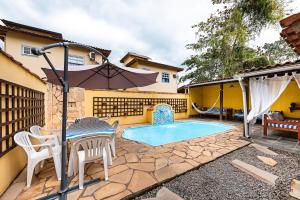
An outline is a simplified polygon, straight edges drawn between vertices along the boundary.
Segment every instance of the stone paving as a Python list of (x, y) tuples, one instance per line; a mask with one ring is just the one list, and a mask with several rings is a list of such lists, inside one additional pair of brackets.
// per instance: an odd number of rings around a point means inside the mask
[[(202, 165), (230, 152), (248, 144), (250, 142), (240, 139), (242, 132), (241, 124), (235, 126), (232, 130), (215, 135), (198, 138), (180, 142), (173, 143), (155, 147), (139, 143), (121, 138), (122, 130), (126, 126), (122, 126), (118, 132), (118, 136), (116, 141), (117, 155), (113, 161), (113, 165), (109, 167), (109, 181), (105, 182), (102, 164), (96, 163), (86, 164), (85, 176), (85, 180), (89, 180), (95, 178), (100, 178), (101, 182), (90, 186), (82, 190), (79, 190), (69, 194), (68, 199), (92, 200), (97, 199), (107, 199), (112, 200), (126, 198), (130, 198), (152, 187)], [(2, 197), (8, 196), (10, 197), (17, 196), (17, 200), (27, 200), (42, 197), (57, 191), (59, 187), (59, 183), (56, 178), (52, 161), (49, 160), (39, 174), (34, 176), (31, 188), (25, 188), (26, 170), (23, 171), (8, 190), (12, 195), (6, 194)], [(76, 176), (71, 179), (70, 186), (78, 185), (78, 177)], [(19, 195), (15, 194), (18, 190)]]

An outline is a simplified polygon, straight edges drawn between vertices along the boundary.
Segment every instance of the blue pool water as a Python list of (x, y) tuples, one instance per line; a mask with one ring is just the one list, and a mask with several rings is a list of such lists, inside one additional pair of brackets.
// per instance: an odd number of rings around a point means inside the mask
[(125, 129), (122, 137), (127, 139), (136, 141), (148, 144), (153, 146), (157, 146), (170, 143), (199, 137), (204, 136), (210, 135), (226, 131), (233, 127), (219, 123), (217, 123), (194, 121), (185, 121), (183, 122), (176, 122), (171, 124), (159, 125), (150, 125), (134, 127)]

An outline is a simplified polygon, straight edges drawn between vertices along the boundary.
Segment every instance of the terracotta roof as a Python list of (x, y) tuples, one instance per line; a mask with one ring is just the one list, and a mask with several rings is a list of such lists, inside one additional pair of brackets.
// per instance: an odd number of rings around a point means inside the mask
[(299, 13), (292, 15), (281, 20), (280, 23), (280, 24), (283, 29), (281, 32), (281, 35), (294, 50), (296, 53), (300, 55), (300, 13)]
[[(75, 42), (73, 41), (67, 40), (62, 37), (61, 33), (58, 33), (42, 29), (25, 25), (5, 20), (2, 19), (1, 21), (7, 26), (4, 26), (0, 25), (0, 34), (3, 33), (5, 33), (9, 31), (13, 31), (25, 34), (28, 34), (37, 37), (44, 38), (52, 40), (59, 42)], [(96, 49), (102, 53), (107, 57), (110, 55), (111, 51), (112, 50), (101, 49), (103, 48), (96, 47), (89, 45), (91, 47)]]
[[(287, 62), (279, 64), (265, 66), (249, 68), (249, 69), (240, 70), (234, 77), (230, 77), (221, 79), (217, 79), (206, 81), (201, 82), (197, 83), (189, 84), (189, 87), (195, 87), (205, 85), (210, 85), (220, 83), (229, 82), (233, 82), (238, 81), (238, 77), (243, 76), (250, 76), (253, 72), (257, 73), (255, 72), (266, 74), (270, 74), (267, 72), (276, 69), (278, 69), (283, 68), (280, 70), (280, 74), (282, 72), (286, 72), (291, 71), (294, 66), (296, 65), (300, 65), (300, 60), (297, 60), (293, 62)], [(298, 68), (296, 71), (299, 71)], [(295, 70), (294, 68), (293, 70), (294, 72)]]
[(152, 61), (148, 60), (138, 59), (140, 58), (134, 58), (134, 59), (130, 61), (130, 62), (125, 65), (128, 66), (128, 67), (135, 63), (143, 64), (146, 65), (150, 65), (162, 68), (173, 70), (179, 72), (184, 70), (183, 68), (179, 67), (177, 67), (165, 64)]
[(39, 28), (26, 25), (10, 21), (3, 19), (0, 20), (8, 27), (24, 30), (24, 29), (30, 31), (42, 33), (44, 33), (49, 36), (57, 38), (61, 38), (61, 39), (63, 38), (61, 33), (55, 32), (52, 31)]
[(4, 51), (0, 48), (0, 53), (2, 54), (13, 62), (18, 65), (26, 71), (38, 79), (44, 83), (46, 83), (45, 80), (44, 80), (39, 76), (31, 71), (30, 72), (29, 68), (25, 67), (22, 63), (18, 61), (12, 56)]
[(239, 80), (233, 77), (229, 77), (227, 78), (223, 78), (211, 80), (201, 82), (197, 83), (190, 84), (184, 87), (195, 87), (207, 85), (212, 85), (222, 83), (235, 82)]
[(130, 56), (136, 57), (144, 60), (150, 60), (151, 58), (150, 57), (139, 54), (132, 52), (128, 52), (125, 56), (121, 58), (120, 62), (123, 63), (124, 63), (125, 59)]
[(270, 70), (278, 68), (287, 67), (292, 66), (290, 65), (300, 64), (300, 60), (298, 60), (291, 62), (291, 61), (279, 64), (263, 66), (259, 67), (254, 67), (247, 69), (241, 70), (237, 73), (239, 74), (243, 73), (258, 72), (256, 71)]

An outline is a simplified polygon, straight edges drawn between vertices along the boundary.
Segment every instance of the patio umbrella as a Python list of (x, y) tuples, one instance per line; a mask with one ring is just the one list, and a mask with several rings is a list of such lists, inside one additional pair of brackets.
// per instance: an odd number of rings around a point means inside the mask
[[(157, 78), (158, 72), (153, 72), (145, 70), (138, 69), (126, 67), (117, 66), (109, 62), (99, 65), (91, 65), (73, 66), (69, 66), (68, 74), (70, 87), (81, 87), (87, 89), (124, 89), (129, 88), (146, 86), (155, 83)], [(59, 80), (57, 79), (56, 75), (52, 69), (46, 68), (42, 68), (47, 78), (47, 82), (55, 84), (60, 84)], [(58, 75), (62, 77), (64, 72), (64, 71), (56, 67)]]
[[(60, 84), (63, 88), (63, 102), (62, 125), (62, 169), (60, 190), (57, 194), (53, 194), (41, 199), (55, 199), (59, 196), (59, 199), (66, 199), (67, 193), (79, 189), (76, 187), (68, 188), (67, 183), (68, 182), (65, 170), (66, 168), (67, 147), (66, 138), (67, 110), (67, 95), (69, 91), (69, 87), (80, 87), (88, 89), (122, 89), (136, 87), (141, 87), (155, 83), (158, 73), (149, 71), (124, 67), (119, 67), (110, 63), (108, 59), (100, 52), (94, 48), (82, 44), (65, 42), (61, 42), (45, 46), (41, 48), (33, 48), (32, 53), (38, 56), (42, 55), (49, 65), (51, 69), (43, 68), (49, 82), (55, 84)], [(80, 66), (72, 67), (68, 65), (69, 46), (79, 47), (88, 49), (96, 53), (101, 55), (104, 60), (104, 64), (100, 65)], [(46, 53), (46, 50), (58, 47), (64, 47), (64, 65), (63, 69), (56, 69), (51, 62)], [(93, 184), (92, 180), (87, 184)]]

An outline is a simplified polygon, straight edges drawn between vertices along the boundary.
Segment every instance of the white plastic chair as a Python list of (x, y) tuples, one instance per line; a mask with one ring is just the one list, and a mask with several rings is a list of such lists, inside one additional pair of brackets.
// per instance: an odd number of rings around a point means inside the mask
[(46, 140), (42, 138), (39, 138), (39, 136), (43, 136), (44, 135), (40, 132), (46, 132), (48, 136), (52, 135), (56, 137), (57, 137), (57, 138), (59, 142), (60, 145), (61, 141), (61, 134), (62, 130), (60, 129), (47, 129), (40, 127), (42, 126), (35, 125), (33, 126), (31, 126), (30, 131), (32, 135), (37, 137), (37, 139), (41, 142), (39, 143), (43, 143), (47, 141)]
[(110, 137), (106, 135), (96, 135), (98, 136), (89, 137), (78, 140), (74, 145), (75, 145), (75, 150), (77, 153), (78, 160), (79, 182), (79, 189), (83, 189), (84, 177), (84, 167), (85, 163), (93, 162), (102, 158), (103, 160), (104, 171), (105, 177), (105, 181), (109, 180), (108, 179), (108, 166), (110, 150), (109, 149), (109, 143)]
[[(27, 187), (30, 187), (33, 174), (35, 168), (38, 163), (44, 160), (53, 157), (56, 173), (58, 180), (61, 180), (61, 150), (60, 146), (55, 145), (58, 141), (55, 142), (50, 140), (57, 140), (57, 138), (52, 136), (40, 136), (37, 139), (41, 140), (39, 141), (45, 140), (52, 141), (50, 142), (46, 142), (39, 144), (33, 145), (30, 140), (29, 136), (34, 137), (33, 135), (26, 131), (15, 133), (14, 140), (17, 144), (23, 148), (27, 155), (28, 160), (27, 165)], [(38, 151), (34, 148), (39, 148), (39, 150)]]
[[(38, 140), (40, 143), (41, 144), (45, 143), (47, 141), (53, 144), (53, 145), (60, 146), (61, 142), (61, 136), (56, 133), (61, 133), (61, 130), (57, 129), (53, 130), (43, 129), (41, 126), (37, 125), (33, 125), (35, 126), (31, 126), (30, 130), (31, 134), (31, 136)], [(40, 132), (42, 131), (48, 133), (46, 138), (42, 136), (46, 136), (44, 135)], [(44, 161), (41, 161), (41, 169), (44, 165)], [(57, 139), (54, 138), (57, 137)], [(43, 147), (41, 148), (46, 148), (44, 147)]]
[(116, 156), (115, 141), (116, 134), (117, 130), (119, 127), (119, 122), (117, 119), (112, 125), (113, 129), (114, 127), (115, 133), (111, 135), (111, 141), (110, 139), (109, 144), (114, 158)]

